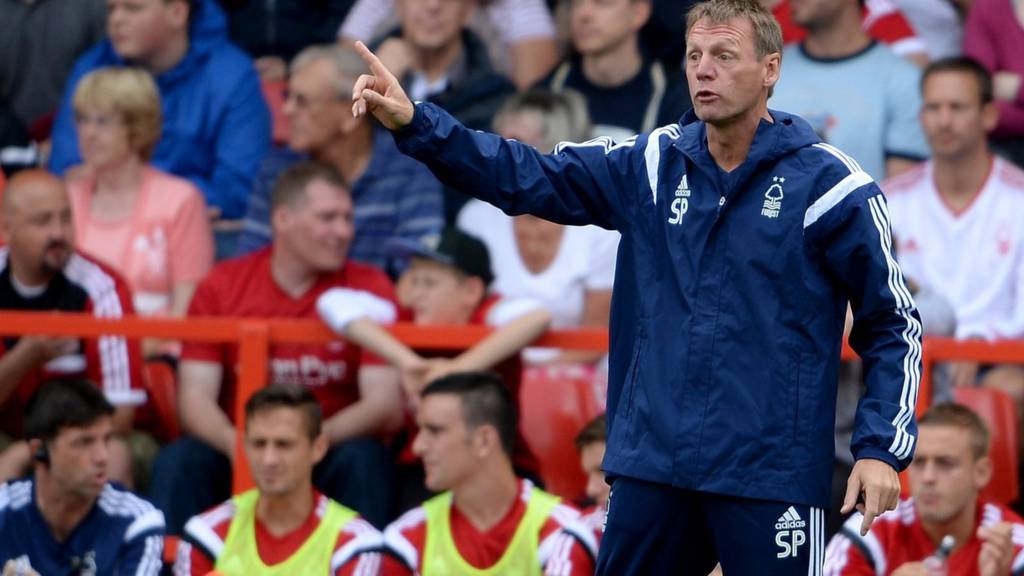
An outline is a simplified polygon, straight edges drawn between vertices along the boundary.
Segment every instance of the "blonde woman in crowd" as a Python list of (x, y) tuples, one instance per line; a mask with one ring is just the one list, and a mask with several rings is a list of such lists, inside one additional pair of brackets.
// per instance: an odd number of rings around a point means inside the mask
[[(123, 275), (131, 287), (133, 304), (138, 314), (183, 317), (198, 281), (212, 268), (214, 256), (212, 234), (203, 195), (191, 182), (154, 168), (148, 163), (160, 137), (162, 114), (157, 88), (149, 74), (137, 69), (125, 68), (106, 68), (89, 73), (79, 84), (72, 99), (78, 138), (84, 164), (69, 177), (77, 247), (105, 261)], [(151, 354), (161, 349), (155, 341), (144, 344), (144, 352)]]

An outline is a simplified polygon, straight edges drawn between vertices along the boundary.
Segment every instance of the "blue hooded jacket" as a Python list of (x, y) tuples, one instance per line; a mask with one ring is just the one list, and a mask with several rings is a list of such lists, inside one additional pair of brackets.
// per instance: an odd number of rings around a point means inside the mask
[[(163, 112), (163, 130), (152, 159), (154, 165), (168, 172), (188, 179), (203, 191), (208, 205), (219, 208), (225, 218), (239, 218), (244, 214), (247, 199), (260, 163), (269, 149), (271, 131), (270, 114), (262, 94), (258, 76), (250, 58), (228, 41), (226, 16), (214, 0), (196, 0), (191, 24), (188, 53), (176, 66), (155, 78), (160, 93)], [(72, 166), (81, 163), (72, 107), (73, 93), (80, 79), (88, 73), (103, 67), (129, 65), (115, 51), (110, 39), (105, 39), (80, 57), (69, 78), (53, 130), (49, 169), (59, 175)]]
[(852, 449), (855, 458), (881, 459), (900, 471), (911, 461), (916, 437), (915, 408), (920, 372), (920, 320), (892, 252), (888, 214), (881, 190), (853, 159), (819, 140), (803, 119), (772, 110), (773, 122), (761, 121), (746, 161), (729, 174), (719, 169), (707, 148), (706, 125), (689, 112), (681, 121), (615, 144), (606, 139), (563, 145), (547, 157), (528, 146), (463, 127), (435, 105), (418, 104), (411, 124), (394, 135), (401, 150), (425, 162), (443, 182), (498, 206), (509, 214), (531, 213), (563, 224), (594, 224), (621, 232), (612, 304), (606, 472), (700, 491), (828, 508), (830, 499), (837, 378), (847, 301), (852, 303), (855, 321), (850, 343), (864, 360), (867, 390), (858, 406)]

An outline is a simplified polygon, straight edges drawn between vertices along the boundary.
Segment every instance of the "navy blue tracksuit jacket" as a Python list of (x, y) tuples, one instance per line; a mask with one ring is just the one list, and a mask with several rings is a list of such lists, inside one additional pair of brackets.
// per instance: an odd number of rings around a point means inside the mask
[(594, 224), (621, 232), (612, 305), (606, 472), (694, 490), (828, 508), (829, 504), (837, 378), (846, 305), (850, 301), (856, 318), (850, 343), (864, 360), (867, 390), (858, 407), (852, 448), (854, 457), (880, 459), (901, 471), (912, 459), (916, 435), (914, 412), (920, 375), (920, 320), (892, 251), (889, 218), (882, 191), (852, 158), (821, 141), (801, 118), (772, 110), (773, 122), (762, 120), (746, 161), (730, 173), (722, 172), (708, 152), (705, 125), (690, 112), (679, 122), (615, 144), (605, 139), (561, 146), (551, 155), (542, 155), (531, 147), (463, 127), (437, 106), (418, 103), (412, 123), (394, 135), (401, 150), (425, 162), (442, 181), (514, 214), (530, 213), (566, 225)]

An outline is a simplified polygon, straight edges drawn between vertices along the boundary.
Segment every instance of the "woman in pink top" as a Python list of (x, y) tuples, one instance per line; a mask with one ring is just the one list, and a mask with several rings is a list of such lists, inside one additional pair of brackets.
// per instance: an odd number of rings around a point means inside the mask
[(161, 124), (161, 110), (157, 88), (147, 72), (129, 68), (106, 68), (91, 73), (82, 79), (73, 96), (75, 119), (84, 165), (69, 175), (77, 248), (102, 259), (121, 273), (132, 288), (135, 310), (141, 315), (159, 315), (184, 316), (195, 287), (213, 265), (213, 240), (203, 196), (189, 181), (170, 175), (149, 165), (148, 161), (159, 139)]

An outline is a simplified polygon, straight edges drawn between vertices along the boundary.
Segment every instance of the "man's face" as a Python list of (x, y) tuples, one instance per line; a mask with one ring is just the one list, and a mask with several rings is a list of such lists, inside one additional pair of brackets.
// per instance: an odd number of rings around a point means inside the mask
[(305, 417), (300, 409), (288, 407), (271, 407), (254, 413), (246, 422), (245, 449), (255, 483), (263, 495), (278, 497), (289, 495), (298, 490), (306, 490), (311, 485), (312, 469), (322, 458), (326, 450), (326, 440), (322, 435), (315, 440), (309, 439)]
[(351, 117), (350, 103), (338, 97), (333, 84), (337, 74), (335, 66), (325, 59), (316, 59), (293, 71), (288, 81), (288, 95), (283, 107), (283, 112), (289, 122), (289, 145), (293, 150), (314, 154), (330, 145), (333, 141), (341, 136), (342, 119), (345, 114)]
[(977, 82), (971, 74), (965, 72), (950, 71), (931, 74), (923, 85), (922, 104), (920, 115), (921, 123), (935, 158), (941, 160), (953, 160), (967, 156), (985, 146), (987, 131), (994, 127), (997, 117), (994, 105), (984, 105), (981, 100), (980, 90)]
[(396, 6), (402, 29), (402, 35), (417, 51), (428, 52), (440, 50), (459, 40), (463, 28), (471, 16), (474, 3), (473, 0), (397, 0)]
[(62, 492), (87, 500), (97, 498), (107, 481), (107, 473), (112, 435), (112, 427), (110, 417), (104, 416), (92, 424), (84, 427), (67, 427), (60, 430), (55, 438), (48, 444), (50, 476)]
[(853, 0), (790, 0), (791, 16), (793, 21), (801, 26), (812, 30), (830, 25), (837, 20)]
[(455, 394), (438, 393), (424, 396), (417, 414), (417, 424), (419, 429), (413, 444), (413, 452), (422, 459), (425, 475), (425, 484), (431, 491), (442, 491), (452, 489), (463, 479), (471, 475), (480, 463), (474, 452), (474, 431), (469, 430), (465, 421), (461, 399)]
[(695, 112), (698, 118), (712, 125), (726, 124), (742, 116), (757, 106), (766, 93), (767, 88), (777, 80), (780, 54), (769, 54), (762, 58), (757, 57), (753, 27), (750, 21), (744, 18), (735, 18), (720, 24), (711, 24), (706, 19), (698, 21), (691, 29), (687, 37), (686, 56), (686, 73)]
[(926, 425), (920, 427), (915, 455), (910, 468), (910, 482), (916, 509), (922, 520), (929, 523), (940, 523), (948, 521), (970, 507), (974, 507), (978, 493), (987, 484), (991, 474), (990, 460), (986, 457), (976, 459), (972, 450), (969, 432), (961, 427), (946, 425)]
[(75, 110), (75, 122), (81, 155), (85, 164), (95, 169), (102, 169), (114, 166), (137, 154), (131, 144), (128, 129), (121, 115), (108, 110)]
[(285, 248), (290, 256), (302, 263), (309, 269), (317, 273), (333, 272), (339, 270), (343, 265), (354, 234), (352, 201), (348, 191), (317, 178), (308, 184), (303, 198), (296, 199), (293, 203), (280, 206), (274, 212), (274, 243)]
[(644, 0), (570, 0), (570, 26), (573, 45), (578, 52), (585, 56), (598, 56), (616, 49), (632, 36), (636, 34), (646, 21), (650, 14), (650, 4)]
[(71, 208), (65, 188), (60, 181), (36, 179), (30, 183), (21, 184), (16, 191), (12, 187), (7, 193), (13, 196), (8, 199), (7, 208), (3, 216), (6, 241), (10, 248), (11, 258), (17, 261), (19, 266), (30, 267), (35, 274), (50, 275), (63, 269), (73, 251), (74, 239)]
[(177, 0), (107, 0), (107, 32), (117, 54), (125, 59), (145, 62), (161, 51), (173, 37), (187, 26), (188, 10), (184, 2)]
[(585, 491), (587, 496), (592, 499), (601, 507), (606, 507), (610, 489), (609, 485), (605, 481), (605, 475), (601, 468), (606, 446), (605, 442), (593, 442), (584, 446), (580, 452), (581, 467), (586, 475), (587, 481)]
[(449, 265), (426, 259), (414, 258), (406, 272), (411, 278), (409, 291), (411, 307), (414, 313), (414, 323), (421, 325), (457, 325), (466, 323), (478, 304), (480, 294), (473, 290), (468, 278)]

